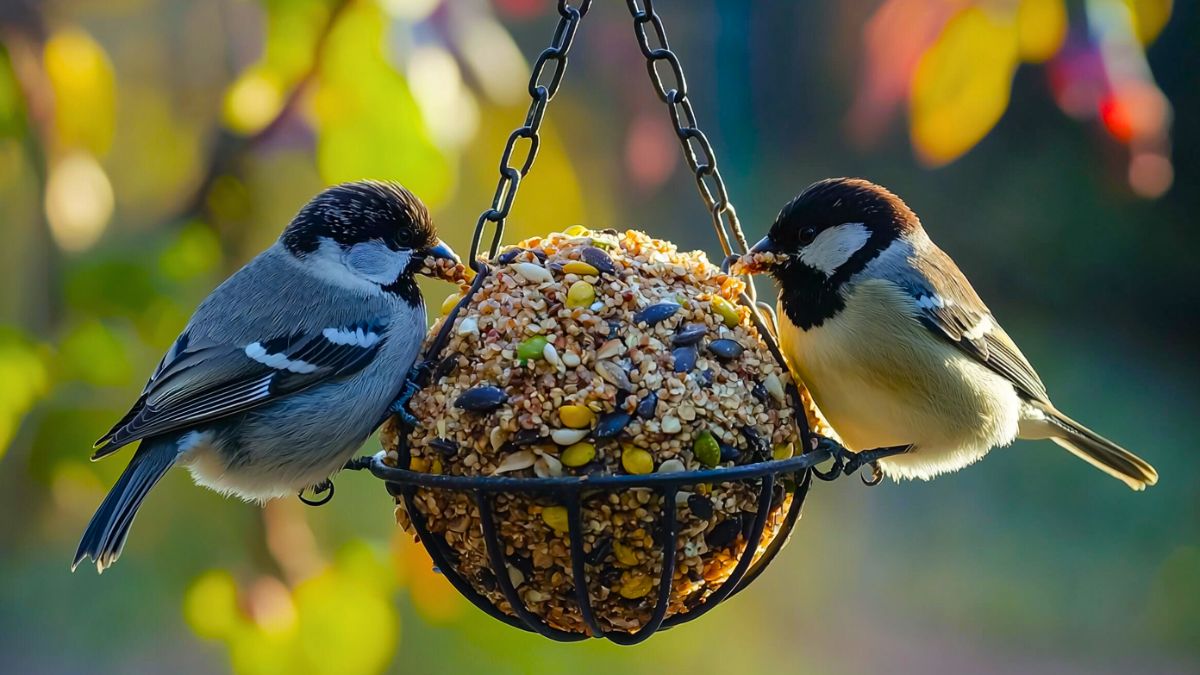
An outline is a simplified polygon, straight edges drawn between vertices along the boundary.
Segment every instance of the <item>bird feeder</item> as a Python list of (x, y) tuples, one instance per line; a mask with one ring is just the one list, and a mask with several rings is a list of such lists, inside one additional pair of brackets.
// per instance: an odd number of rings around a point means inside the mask
[[(409, 406), (417, 425), (393, 416), (382, 429), (384, 451), (366, 464), (395, 497), (397, 521), (421, 541), (448, 582), (483, 611), (508, 624), (565, 642), (600, 636), (622, 644), (637, 643), (660, 629), (696, 619), (753, 581), (781, 549), (801, 512), (817, 463), (831, 456), (809, 431), (818, 423), (810, 399), (793, 383), (774, 340), (772, 317), (753, 301), (753, 287), (708, 261), (702, 252), (687, 253), (638, 231), (591, 230), (578, 226), (501, 249), (503, 226), (521, 179), (533, 166), (542, 116), (561, 82), (576, 29), (591, 2), (575, 7), (559, 1), (560, 19), (551, 44), (537, 59), (529, 86), (532, 101), (526, 122), (508, 138), (493, 204), (478, 220), (469, 259), (476, 275), (430, 333)], [(726, 256), (747, 248), (709, 143), (696, 124), (680, 66), (651, 2), (629, 1), (635, 31), (655, 87), (667, 107)], [(665, 61), (676, 85), (665, 87), (655, 66)], [(479, 248), (489, 222), (496, 227), (486, 256)], [(511, 159), (520, 140), (529, 141), (525, 161)]]

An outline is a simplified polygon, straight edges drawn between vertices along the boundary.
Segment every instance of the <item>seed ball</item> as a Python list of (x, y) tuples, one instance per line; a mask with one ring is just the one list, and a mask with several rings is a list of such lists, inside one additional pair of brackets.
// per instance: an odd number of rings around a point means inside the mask
[[(411, 431), (391, 419), (381, 431), (386, 463), (413, 471), (496, 480), (569, 480), (615, 475), (632, 479), (722, 469), (773, 459), (800, 447), (790, 379), (768, 351), (740, 299), (745, 283), (723, 273), (699, 252), (680, 252), (672, 245), (633, 231), (592, 230), (574, 225), (568, 232), (529, 239), (505, 250), (457, 313), (427, 385), (414, 395), (408, 407), (420, 423)], [(704, 483), (685, 482), (666, 506), (660, 492), (643, 487), (578, 491), (585, 564), (584, 579), (575, 579), (564, 496), (548, 492), (496, 492), (489, 501), (507, 569), (492, 569), (477, 506), (471, 493), (438, 488), (418, 488), (413, 499), (417, 514), (448, 555), (447, 566), (502, 612), (516, 615), (496, 580), (510, 578), (528, 611), (560, 630), (583, 634), (588, 631), (575, 600), (577, 584), (586, 584), (595, 617), (605, 631), (634, 632), (649, 619), (656, 603), (664, 553), (674, 555), (677, 572), (669, 590), (667, 617), (685, 613), (718, 591), (743, 555), (760, 555), (780, 531), (793, 496), (785, 491), (772, 500), (761, 539), (750, 543), (745, 535), (758, 507), (758, 479), (742, 482), (706, 478)], [(659, 540), (664, 507), (677, 509), (675, 541)], [(411, 533), (414, 519), (398, 497), (397, 522)], [(802, 388), (800, 393), (812, 425), (818, 421)], [(400, 432), (408, 433), (407, 454), (401, 455)], [(431, 328), (431, 340), (448, 316)]]

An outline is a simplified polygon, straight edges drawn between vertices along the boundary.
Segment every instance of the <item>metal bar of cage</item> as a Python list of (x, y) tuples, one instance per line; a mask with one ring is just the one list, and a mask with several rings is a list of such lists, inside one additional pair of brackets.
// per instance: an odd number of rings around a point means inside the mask
[[(657, 632), (698, 618), (751, 583), (781, 550), (800, 513), (811, 479), (810, 467), (830, 457), (828, 451), (821, 450), (786, 459), (728, 468), (665, 474), (533, 478), (426, 474), (388, 466), (375, 457), (366, 468), (389, 483), (390, 492), (401, 495), (413, 527), (440, 571), (460, 594), (486, 613), (510, 625), (563, 643), (598, 637), (624, 645), (638, 644)], [(584, 490), (638, 489), (653, 489), (662, 501), (662, 512), (658, 535), (662, 558), (655, 606), (648, 621), (633, 632), (603, 630), (592, 609), (583, 540), (582, 495)], [(498, 494), (556, 495), (568, 509), (568, 535), (576, 603), (588, 632), (578, 633), (555, 628), (527, 609), (511, 579), (494, 515), (492, 499)], [(713, 482), (744, 482), (759, 481), (757, 509), (752, 524), (741, 532), (746, 544), (731, 574), (714, 593), (688, 611), (667, 617), (676, 560), (677, 520), (675, 496), (680, 487)], [(480, 513), (480, 524), (492, 577), (513, 612), (507, 614), (475, 589), (474, 585), (459, 573), (454, 555), (442, 536), (431, 531), (417, 505), (416, 494), (420, 488), (470, 493)], [(779, 475), (800, 475), (789, 509), (773, 541), (755, 562), (756, 552), (771, 511), (774, 489)]]

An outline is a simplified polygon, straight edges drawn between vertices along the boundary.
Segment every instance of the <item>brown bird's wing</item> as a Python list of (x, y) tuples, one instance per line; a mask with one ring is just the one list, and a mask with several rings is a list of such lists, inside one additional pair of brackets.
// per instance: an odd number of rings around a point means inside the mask
[(965, 353), (1007, 379), (1027, 398), (1048, 403), (1048, 394), (1039, 376), (1013, 341), (993, 317), (990, 311), (951, 258), (934, 245), (930, 244), (924, 255), (912, 257), (913, 266), (926, 278), (911, 284), (910, 288), (919, 311), (919, 319), (930, 329)]

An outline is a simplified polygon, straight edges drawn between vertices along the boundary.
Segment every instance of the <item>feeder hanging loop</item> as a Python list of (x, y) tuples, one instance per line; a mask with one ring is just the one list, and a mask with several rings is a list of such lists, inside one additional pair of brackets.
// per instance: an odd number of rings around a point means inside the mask
[[(564, 0), (559, 0), (558, 7), (560, 18), (549, 46), (540, 53), (534, 65), (528, 85), (528, 93), (532, 99), (523, 125), (512, 132), (508, 138), (499, 163), (500, 175), (491, 205), (478, 218), (473, 235), (469, 257), (470, 265), (477, 271), (479, 251), (487, 223), (492, 222), (496, 226), (489, 248), (489, 258), (494, 258), (498, 253), (505, 223), (515, 199), (521, 179), (527, 175), (533, 166), (540, 144), (540, 127), (550, 100), (554, 98), (565, 75), (568, 58), (580, 22), (590, 8), (592, 0), (582, 0), (577, 8)], [(514, 164), (513, 157), (521, 138), (529, 141), (524, 160)]]

